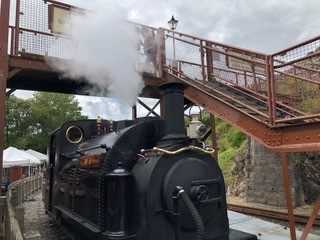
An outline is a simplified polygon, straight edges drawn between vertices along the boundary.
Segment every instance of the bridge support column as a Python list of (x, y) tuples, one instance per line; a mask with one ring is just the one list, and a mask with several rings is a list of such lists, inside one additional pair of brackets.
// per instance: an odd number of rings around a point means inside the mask
[(6, 103), (6, 89), (8, 74), (8, 42), (9, 24), (10, 4), (10, 0), (1, 0), (0, 25), (0, 186), (2, 182), (3, 155), (4, 143), (4, 135), (5, 119), (6, 113), (5, 109)]
[(284, 183), (284, 187), (286, 198), (287, 207), (288, 213), (289, 222), (290, 230), (291, 240), (296, 240), (295, 222), (293, 210), (291, 195), (290, 183), (288, 167), (287, 162), (286, 152), (282, 152), (281, 154), (282, 166), (283, 179)]
[(318, 198), (318, 200), (316, 202), (315, 206), (311, 215), (304, 230), (303, 229), (303, 233), (300, 239), (301, 240), (306, 240), (308, 235), (315, 220), (320, 209), (320, 198)]

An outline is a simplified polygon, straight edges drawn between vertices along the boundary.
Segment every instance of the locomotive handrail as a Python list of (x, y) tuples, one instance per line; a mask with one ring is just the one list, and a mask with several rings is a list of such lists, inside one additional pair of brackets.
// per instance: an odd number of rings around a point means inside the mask
[(94, 150), (99, 148), (106, 149), (104, 150), (109, 151), (110, 149), (110, 147), (107, 147), (106, 144), (102, 144), (100, 145), (88, 148), (83, 149), (79, 149), (76, 151), (62, 154), (64, 155), (62, 156), (69, 157), (66, 155), (79, 154), (82, 156), (84, 155), (83, 153), (90, 150)]
[(208, 154), (212, 154), (216, 151), (214, 149), (210, 148), (206, 148), (204, 149), (193, 145), (189, 145), (191, 146), (184, 147), (174, 151), (171, 151), (156, 147), (153, 148), (148, 150), (142, 149), (141, 152), (143, 154), (147, 153), (152, 151), (157, 153), (158, 154), (160, 153), (158, 152), (165, 153), (171, 155), (179, 154), (180, 153), (189, 150), (198, 150)]

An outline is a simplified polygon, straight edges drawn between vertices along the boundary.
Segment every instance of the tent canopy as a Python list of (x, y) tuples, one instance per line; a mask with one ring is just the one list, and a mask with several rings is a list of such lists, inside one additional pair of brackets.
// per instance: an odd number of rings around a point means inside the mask
[(24, 151), (31, 155), (37, 158), (38, 159), (42, 162), (46, 162), (48, 159), (47, 155), (41, 153), (31, 149), (27, 149), (29, 150)]
[(41, 164), (40, 160), (24, 151), (18, 149), (14, 147), (9, 147), (3, 151), (3, 168), (9, 168), (15, 166), (33, 166)]

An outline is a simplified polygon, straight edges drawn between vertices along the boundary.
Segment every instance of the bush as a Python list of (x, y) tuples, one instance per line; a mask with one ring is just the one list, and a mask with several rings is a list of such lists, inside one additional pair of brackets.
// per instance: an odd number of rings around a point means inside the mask
[(218, 162), (224, 176), (224, 178), (226, 186), (230, 185), (232, 182), (232, 171), (235, 166), (235, 162), (233, 160), (235, 156), (236, 152), (236, 151), (234, 148), (230, 148), (226, 150), (219, 153), (218, 156)]
[(227, 138), (231, 146), (231, 147), (235, 148), (239, 148), (243, 142), (245, 139), (246, 141), (246, 135), (238, 130), (234, 128), (231, 128), (229, 134), (228, 133)]

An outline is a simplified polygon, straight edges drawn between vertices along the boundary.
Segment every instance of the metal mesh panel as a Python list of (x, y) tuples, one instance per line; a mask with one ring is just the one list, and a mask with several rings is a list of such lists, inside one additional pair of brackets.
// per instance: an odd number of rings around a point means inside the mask
[(44, 2), (46, 1), (36, 0), (19, 0), (21, 1), (20, 8), (20, 22), (19, 26), (22, 28), (26, 28), (32, 30), (38, 31), (46, 33), (50, 33), (50, 31), (48, 28), (48, 5)]
[(74, 57), (74, 41), (70, 38), (60, 35), (56, 34), (52, 34), (49, 28), (48, 17), (48, 5), (46, 1), (36, 0), (21, 0), (20, 5), (19, 26), (20, 30), (18, 38), (19, 42), (17, 50), (19, 54), (27, 53), (29, 54), (46, 55), (50, 56), (70, 59)]
[[(167, 61), (166, 63), (169, 67), (173, 65), (173, 55), (178, 63), (179, 71), (183, 72), (184, 75), (192, 79), (206, 81), (213, 78), (218, 81), (256, 91), (266, 91), (266, 56), (259, 54), (211, 42), (194, 37), (177, 33), (175, 33), (175, 37), (173, 41), (173, 31), (166, 31), (166, 51)], [(212, 60), (208, 67), (208, 60), (209, 56)]]
[(154, 57), (155, 61), (157, 60), (157, 55), (156, 50), (153, 54), (155, 55), (148, 58), (147, 49), (144, 47), (145, 43), (147, 37), (150, 37), (154, 43), (154, 49), (156, 49), (157, 41), (157, 30), (154, 28), (148, 26), (132, 23), (131, 24), (133, 28), (134, 26), (137, 37), (137, 51), (136, 66), (136, 70), (140, 72), (143, 72), (152, 74), (156, 74), (156, 64), (153, 64), (151, 58)]
[(292, 107), (300, 111), (300, 116), (303, 116), (320, 113), (320, 68), (320, 39), (316, 38), (308, 42), (306, 42), (283, 51), (273, 56), (274, 68), (275, 94), (276, 100)]

